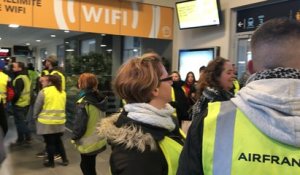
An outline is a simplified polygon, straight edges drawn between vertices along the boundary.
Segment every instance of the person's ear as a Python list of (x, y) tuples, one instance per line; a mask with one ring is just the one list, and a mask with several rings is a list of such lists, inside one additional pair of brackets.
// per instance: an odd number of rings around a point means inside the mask
[(252, 60), (248, 61), (247, 66), (247, 67), (250, 74), (254, 74), (255, 73), (253, 65), (253, 61)]
[(152, 95), (155, 97), (159, 95), (159, 88), (155, 88), (152, 92)]

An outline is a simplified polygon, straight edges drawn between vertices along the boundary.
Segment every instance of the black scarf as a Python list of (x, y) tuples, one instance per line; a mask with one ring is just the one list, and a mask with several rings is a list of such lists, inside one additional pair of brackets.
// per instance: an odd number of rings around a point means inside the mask
[(209, 87), (208, 87), (203, 90), (202, 95), (199, 100), (198, 99), (194, 105), (193, 104), (191, 115), (190, 113), (190, 117), (193, 119), (195, 117), (202, 116), (202, 113), (206, 111), (209, 102), (222, 101), (226, 101), (233, 97), (234, 95), (231, 93), (227, 91), (220, 89), (213, 88)]
[(279, 67), (277, 68), (264, 70), (260, 72), (255, 73), (254, 75), (249, 78), (251, 79), (246, 82), (248, 83), (252, 81), (264, 79), (282, 78), (293, 79), (300, 79), (300, 70), (292, 68), (287, 68)]

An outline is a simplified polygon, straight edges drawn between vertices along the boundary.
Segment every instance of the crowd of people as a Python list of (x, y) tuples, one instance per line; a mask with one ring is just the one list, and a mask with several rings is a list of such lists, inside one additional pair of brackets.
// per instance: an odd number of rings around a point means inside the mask
[[(40, 75), (30, 63), (26, 69), (24, 62), (16, 62), (12, 63), (11, 71), (14, 73), (10, 74), (5, 67), (5, 62), (0, 60), (0, 97), (1, 101), (0, 110), (1, 114), (0, 121), (1, 126), (0, 133), (1, 144), (0, 159), (2, 162), (5, 157), (3, 145), (3, 137), (7, 132), (8, 128), (7, 123), (7, 115), (9, 111), (12, 111), (17, 131), (17, 140), (9, 146), (16, 147), (21, 147), (27, 144), (31, 144), (33, 134), (39, 135), (43, 137), (45, 144), (44, 150), (36, 154), (40, 157), (44, 157), (43, 166), (55, 168), (55, 159), (62, 159), (61, 165), (68, 166), (69, 162), (63, 142), (61, 138), (65, 131), (66, 115), (66, 106), (65, 77), (58, 63), (56, 56), (52, 55), (44, 61), (44, 69)], [(98, 79), (94, 74), (82, 73), (78, 80), (78, 87), (80, 90), (79, 98), (76, 107), (77, 109), (75, 114), (74, 129), (72, 138), (72, 142), (81, 155), (81, 168), (83, 173), (91, 175), (96, 174), (95, 166), (96, 154), (105, 149), (106, 139), (98, 136), (96, 132), (96, 125), (101, 118), (105, 117), (107, 98), (99, 93), (98, 86)], [(30, 125), (31, 121), (34, 121), (34, 125)], [(7, 76), (12, 75), (12, 77)]]
[[(227, 59), (218, 56), (206, 65), (199, 68), (200, 79), (196, 80), (193, 72), (188, 72), (183, 81), (178, 71), (168, 74), (159, 55), (155, 53), (147, 53), (139, 57), (130, 59), (119, 68), (112, 83), (114, 92), (124, 101), (123, 111), (106, 117), (107, 97), (101, 94), (98, 88), (98, 80), (95, 74), (84, 73), (79, 76), (78, 83), (79, 91), (74, 124), (71, 140), (81, 157), (80, 167), (84, 175), (96, 175), (96, 156), (104, 150), (107, 144), (111, 145), (110, 167), (111, 175), (168, 175), (253, 174), (300, 174), (300, 168), (299, 158), (300, 140), (298, 135), (300, 128), (298, 123), (299, 115), (300, 64), (298, 51), (300, 46), (300, 23), (289, 19), (281, 18), (267, 21), (256, 30), (252, 37), (251, 44), (253, 59), (248, 64), (248, 71), (242, 83), (238, 82), (234, 64)], [(53, 55), (46, 60), (45, 69), (40, 77), (34, 76), (28, 76), (28, 72), (22, 62), (13, 63), (14, 79), (3, 73), (4, 65), (0, 61), (0, 81), (1, 122), (0, 139), (7, 131), (7, 124), (5, 113), (8, 103), (12, 103), (13, 113), (18, 135), (15, 145), (30, 144), (32, 133), (26, 122), (26, 114), (33, 103), (33, 118), (36, 122), (36, 134), (43, 136), (45, 143), (46, 161), (42, 164), (46, 167), (55, 167), (54, 159), (56, 154), (62, 158), (62, 165), (67, 166), (69, 162), (61, 137), (64, 133), (66, 120), (65, 107), (66, 103), (65, 78)], [(189, 121), (191, 124), (189, 130), (183, 133), (182, 129), (184, 121)], [(10, 87), (14, 89), (14, 95), (12, 99), (7, 91)], [(38, 85), (34, 87), (30, 84), (35, 78)], [(0, 162), (5, 156), (0, 150)], [(37, 91), (36, 98), (30, 91)]]

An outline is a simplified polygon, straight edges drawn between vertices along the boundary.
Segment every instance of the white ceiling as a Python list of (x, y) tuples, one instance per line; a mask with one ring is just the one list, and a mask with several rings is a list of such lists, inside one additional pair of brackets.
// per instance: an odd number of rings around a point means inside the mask
[[(10, 47), (14, 45), (19, 45), (26, 46), (25, 43), (30, 43), (30, 47), (35, 47), (41, 45), (45, 45), (61, 41), (67, 38), (77, 35), (82, 34), (81, 32), (76, 32), (70, 31), (70, 33), (66, 33), (62, 30), (43, 29), (41, 28), (33, 28), (20, 26), (20, 27), (15, 29), (13, 28), (8, 27), (8, 25), (0, 25), (0, 47)], [(49, 35), (53, 35), (53, 34), (57, 37), (53, 38)], [(41, 42), (36, 42), (36, 40), (41, 40)]]

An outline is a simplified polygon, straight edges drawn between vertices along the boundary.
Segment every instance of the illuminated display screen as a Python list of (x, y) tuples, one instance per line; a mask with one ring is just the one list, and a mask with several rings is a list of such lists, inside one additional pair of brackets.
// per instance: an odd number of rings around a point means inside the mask
[(7, 57), (11, 56), (11, 48), (6, 48), (2, 47), (1, 49), (0, 47), (0, 57)]
[(209, 48), (205, 49), (198, 49), (184, 50), (180, 50), (179, 53), (179, 72), (183, 80), (185, 78), (187, 73), (191, 71), (194, 73), (196, 80), (200, 79), (199, 78), (199, 68), (202, 66), (207, 66), (207, 65), (216, 55), (216, 49), (214, 48)]
[(197, 0), (193, 1), (189, 1), (181, 2), (176, 3), (176, 9), (179, 21), (180, 30), (181, 29), (193, 28), (197, 27), (206, 26), (220, 25), (219, 4), (220, 3), (216, 0)]

